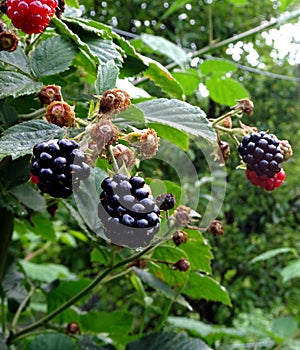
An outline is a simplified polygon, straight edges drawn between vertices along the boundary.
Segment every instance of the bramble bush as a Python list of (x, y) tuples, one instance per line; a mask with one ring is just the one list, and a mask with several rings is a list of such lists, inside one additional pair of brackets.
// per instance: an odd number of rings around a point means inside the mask
[[(164, 38), (148, 34), (142, 36), (149, 55), (143, 55), (141, 41), (129, 41), (101, 22), (84, 17), (76, 1), (18, 1), (6, 0), (1, 3), (0, 62), (0, 130), (0, 208), (1, 244), (0, 248), (1, 314), (2, 326), (0, 336), (0, 349), (127, 349), (210, 349), (229, 339), (247, 340), (249, 335), (237, 329), (209, 325), (198, 320), (193, 310), (202, 299), (231, 306), (230, 296), (221, 282), (214, 278), (211, 266), (213, 255), (208, 237), (220, 238), (225, 233), (218, 217), (227, 191), (226, 163), (233, 152), (238, 172), (245, 172), (243, 180), (268, 191), (278, 191), (285, 177), (282, 163), (293, 155), (289, 141), (279, 140), (270, 132), (260, 132), (250, 121), (254, 106), (246, 89), (230, 75), (236, 70), (236, 65), (226, 60), (208, 57), (197, 68), (191, 64), (191, 57), (182, 49)], [(201, 108), (188, 102), (188, 98), (204, 80), (211, 98), (225, 109), (218, 118), (209, 118)], [(174, 73), (154, 58), (159, 52), (181, 69)], [(287, 247), (257, 258), (253, 263), (293, 250)], [(146, 89), (136, 86), (150, 80), (158, 89)], [(272, 340), (281, 342), (274, 333)]]

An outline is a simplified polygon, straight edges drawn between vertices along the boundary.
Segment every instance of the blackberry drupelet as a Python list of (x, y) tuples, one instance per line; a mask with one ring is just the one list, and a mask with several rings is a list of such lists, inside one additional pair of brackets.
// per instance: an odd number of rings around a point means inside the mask
[(244, 136), (244, 137), (238, 148), (238, 152), (239, 152), (243, 160), (246, 164), (249, 171), (253, 171), (259, 176), (265, 175), (269, 178), (273, 178), (276, 173), (280, 172), (281, 168), (280, 164), (284, 159), (283, 155), (280, 150), (279, 141), (275, 135), (271, 134), (261, 131), (260, 133), (256, 132), (249, 135)]
[(30, 173), (32, 181), (37, 184), (37, 185), (42, 192), (47, 193), (53, 197), (60, 198), (66, 198), (72, 195), (73, 191), (79, 187), (80, 181), (86, 179), (90, 174), (90, 167), (85, 163), (86, 159), (85, 154), (79, 149), (79, 145), (75, 141), (66, 139), (61, 139), (59, 140), (53, 140), (36, 144), (33, 149), (33, 155), (31, 165)]
[(146, 188), (144, 178), (137, 176), (132, 176), (129, 180), (125, 175), (117, 174), (111, 178), (109, 177), (105, 178), (101, 184), (102, 191), (100, 195), (100, 202), (98, 208), (98, 215), (102, 222), (105, 229), (105, 235), (110, 239), (113, 244), (121, 245), (125, 245), (131, 248), (143, 247), (148, 245), (160, 228), (160, 217), (159, 219), (160, 210)]

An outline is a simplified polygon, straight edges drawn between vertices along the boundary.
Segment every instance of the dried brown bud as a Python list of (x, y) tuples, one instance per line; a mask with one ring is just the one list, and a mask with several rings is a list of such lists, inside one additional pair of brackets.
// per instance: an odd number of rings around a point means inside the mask
[(249, 115), (250, 116), (253, 112), (254, 105), (252, 101), (248, 98), (244, 98), (244, 99), (237, 100), (238, 104), (233, 107), (233, 108), (237, 109), (241, 109), (243, 113), (245, 113)]
[(48, 85), (42, 87), (38, 95), (38, 97), (41, 103), (41, 105), (47, 104), (48, 106), (51, 102), (56, 101), (62, 101), (61, 87), (56, 85)]
[(142, 260), (138, 259), (140, 260), (136, 260), (127, 265), (127, 268), (134, 267), (136, 267), (140, 269), (145, 269), (147, 266), (147, 262), (144, 260)]
[(157, 196), (155, 200), (157, 205), (158, 205), (160, 210), (166, 211), (174, 208), (176, 202), (175, 197), (174, 195), (170, 193), (165, 193), (167, 194), (162, 194), (158, 196)]
[(181, 226), (187, 226), (190, 222), (190, 216), (191, 210), (190, 208), (183, 205), (180, 205), (174, 212), (174, 216), (178, 225)]
[(127, 169), (129, 169), (135, 165), (136, 161), (135, 155), (133, 151), (131, 150), (126, 146), (122, 144), (116, 145), (118, 146), (113, 147), (113, 154), (119, 167), (120, 167), (124, 164), (126, 165)]
[(58, 6), (56, 8), (55, 13), (56, 17), (60, 18), (65, 10), (65, 0), (58, 0)]
[(188, 260), (184, 258), (181, 258), (181, 259), (177, 261), (177, 262), (173, 264), (173, 268), (182, 272), (183, 272), (187, 271), (190, 267), (190, 264)]
[(90, 132), (91, 140), (89, 147), (93, 144), (97, 149), (98, 154), (102, 154), (105, 148), (106, 147), (117, 142), (118, 138), (119, 132), (118, 128), (109, 120), (108, 119), (104, 119), (92, 126), (92, 128)]
[(218, 143), (219, 147), (218, 154), (220, 160), (222, 164), (225, 164), (229, 158), (230, 156), (230, 147), (228, 143), (219, 139), (218, 138)]
[(99, 114), (105, 114), (118, 113), (122, 111), (128, 109), (131, 104), (130, 98), (129, 94), (125, 91), (120, 89), (112, 89), (112, 90), (105, 91), (100, 100)]
[(150, 159), (156, 155), (158, 149), (159, 143), (159, 139), (155, 130), (153, 129), (146, 129), (139, 131), (141, 132), (141, 136), (140, 136), (138, 141), (139, 143), (137, 147), (138, 147), (138, 152), (141, 157), (146, 159)]
[(176, 230), (172, 237), (173, 241), (174, 242), (176, 246), (178, 246), (182, 244), (186, 243), (187, 239), (187, 233), (184, 231), (180, 230)]
[(46, 118), (48, 122), (55, 124), (61, 127), (66, 126), (64, 127), (69, 127), (73, 125), (75, 120), (75, 114), (74, 109), (70, 105), (65, 102), (59, 101), (53, 101), (47, 106), (46, 111)]
[(226, 118), (221, 120), (218, 124), (219, 125), (226, 128), (231, 129), (232, 127), (232, 121), (231, 117), (226, 117)]
[(220, 235), (224, 235), (223, 226), (222, 222), (218, 220), (212, 220), (210, 224), (207, 230), (207, 231), (215, 236)]
[(80, 328), (78, 323), (76, 322), (72, 322), (68, 324), (66, 328), (66, 333), (69, 334), (79, 334), (80, 332)]
[(11, 52), (15, 51), (17, 49), (19, 40), (18, 38), (13, 32), (4, 30), (5, 31), (0, 32), (0, 51), (5, 50), (3, 51)]
[(288, 140), (281, 140), (280, 142), (279, 140), (280, 146), (280, 150), (284, 157), (284, 160), (288, 160), (289, 159), (293, 156), (293, 152), (292, 147), (289, 142)]

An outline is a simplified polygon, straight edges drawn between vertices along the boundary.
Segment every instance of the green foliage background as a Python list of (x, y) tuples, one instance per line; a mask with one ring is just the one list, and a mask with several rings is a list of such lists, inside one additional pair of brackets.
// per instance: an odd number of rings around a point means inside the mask
[[(20, 48), (14, 54), (13, 64), (8, 53), (0, 52), (0, 81), (3, 87), (0, 93), (1, 160), (0, 169), (1, 194), (0, 199), (0, 224), (4, 233), (14, 219), (14, 233), (1, 291), (2, 308), (1, 315), (11, 325), (18, 310), (24, 311), (18, 316), (22, 326), (12, 330), (21, 337), (10, 349), (153, 349), (220, 349), (240, 343), (263, 342), (265, 349), (299, 349), (300, 309), (298, 214), (299, 196), (297, 157), (299, 150), (299, 85), (298, 66), (289, 64), (288, 57), (276, 61), (271, 55), (273, 48), (267, 45), (261, 33), (262, 22), (277, 18), (288, 10), (293, 23), (300, 17), (297, 1), (176, 1), (172, 3), (157, 1), (118, 1), (114, 3), (84, 0), (79, 3), (67, 0), (66, 18), (52, 20), (50, 30), (44, 33), (37, 47), (27, 45), (25, 51)], [(76, 101), (76, 113), (82, 119), (88, 115), (91, 97), (114, 86), (117, 78), (133, 77), (133, 84), (160, 100), (150, 102), (150, 106), (163, 109), (176, 108), (173, 129), (168, 129), (169, 119), (151, 112), (143, 97), (133, 101), (142, 111), (141, 122), (157, 129), (162, 139), (170, 141), (184, 149), (192, 160), (201, 179), (210, 177), (203, 156), (197, 153), (197, 146), (188, 139), (194, 130), (181, 117), (182, 99), (192, 107), (212, 118), (220, 117), (239, 98), (250, 96), (255, 106), (253, 115), (243, 122), (274, 133), (281, 139), (289, 139), (295, 155), (285, 166), (287, 179), (281, 188), (271, 193), (265, 193), (248, 183), (243, 171), (235, 169), (239, 163), (236, 146), (229, 137), (223, 136), (231, 145), (231, 156), (226, 165), (227, 179), (226, 195), (219, 218), (224, 224), (224, 236), (190, 235), (196, 243), (177, 248), (166, 245), (157, 248), (150, 258), (174, 261), (186, 255), (201, 273), (182, 274), (153, 264), (146, 270), (134, 268), (103, 280), (100, 288), (85, 296), (73, 307), (65, 309), (45, 324), (47, 329), (22, 339), (22, 328), (54, 311), (94, 281), (101, 272), (133, 256), (130, 250), (113, 251), (107, 244), (92, 241), (88, 222), (77, 212), (73, 201), (60, 202), (58, 211), (53, 218), (48, 209), (58, 204), (52, 199), (43, 197), (28, 184), (29, 154), (34, 144), (41, 140), (64, 136), (65, 130), (35, 119), (42, 117), (36, 95), (42, 85), (54, 83), (61, 86), (64, 98), (72, 104)], [(265, 65), (262, 71), (252, 72), (244, 44), (238, 63), (228, 53), (226, 39), (235, 42), (234, 36), (254, 29), (253, 33), (238, 39), (252, 44), (259, 56), (258, 61)], [(171, 190), (178, 191), (179, 184), (172, 169), (157, 160), (141, 162), (140, 169), (147, 178), (160, 177)], [(79, 322), (82, 333), (73, 339), (64, 334), (66, 323)], [(198, 209), (200, 214), (207, 203), (210, 183), (203, 181)], [(202, 119), (197, 135), (213, 132)], [(186, 196), (192, 196), (195, 185), (186, 179)], [(202, 96), (198, 89), (200, 83), (206, 85), (210, 96)], [(4, 332), (2, 325), (0, 344), (5, 350)], [(20, 147), (11, 149), (13, 136)], [(4, 240), (0, 252), (8, 248)], [(134, 112), (123, 117), (130, 121)], [(196, 254), (206, 257), (199, 262)], [(83, 18), (88, 19), (88, 28)]]

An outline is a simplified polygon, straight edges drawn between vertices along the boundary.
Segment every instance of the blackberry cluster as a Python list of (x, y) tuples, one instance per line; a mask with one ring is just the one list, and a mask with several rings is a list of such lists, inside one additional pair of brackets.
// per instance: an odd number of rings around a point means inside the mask
[(32, 181), (37, 184), (37, 185), (42, 192), (50, 194), (53, 197), (62, 198), (66, 198), (72, 195), (73, 191), (79, 187), (80, 181), (86, 179), (90, 174), (90, 167), (85, 163), (86, 159), (85, 154), (79, 149), (79, 145), (73, 140), (63, 139), (58, 140), (54, 140), (39, 143), (34, 146), (30, 172)]
[(100, 195), (100, 202), (98, 208), (98, 215), (102, 222), (105, 229), (105, 235), (110, 239), (112, 243), (120, 245), (125, 245), (131, 248), (147, 246), (159, 230), (160, 226), (160, 211), (149, 192), (142, 177), (134, 176), (128, 179), (125, 175), (117, 174), (111, 178), (109, 177), (105, 178), (101, 184), (102, 191)]
[(269, 178), (273, 178), (276, 173), (280, 172), (281, 168), (280, 164), (284, 159), (284, 157), (280, 150), (280, 146), (279, 141), (275, 135), (271, 134), (261, 131), (260, 133), (256, 132), (249, 135), (244, 136), (244, 137), (238, 148), (238, 152), (239, 152), (243, 160), (246, 164), (249, 171), (253, 171), (259, 176), (263, 176), (265, 175)]

